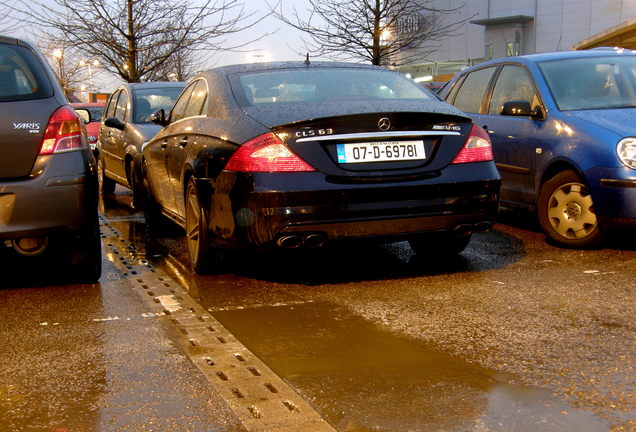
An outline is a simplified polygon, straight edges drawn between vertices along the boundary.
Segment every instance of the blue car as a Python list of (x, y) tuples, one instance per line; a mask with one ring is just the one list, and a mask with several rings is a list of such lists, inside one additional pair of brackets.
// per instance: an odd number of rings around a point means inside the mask
[(496, 59), (462, 71), (443, 89), (441, 96), (468, 114), (487, 131), (492, 142), (495, 161), (502, 177), (501, 206), (535, 209), (542, 227), (551, 239), (559, 245), (574, 248), (584, 248), (599, 245), (607, 228), (636, 226), (636, 52), (610, 48), (595, 50), (551, 53)]

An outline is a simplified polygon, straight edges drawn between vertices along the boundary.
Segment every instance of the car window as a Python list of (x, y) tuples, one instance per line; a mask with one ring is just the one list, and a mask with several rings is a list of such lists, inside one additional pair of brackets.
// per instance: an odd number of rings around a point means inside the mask
[(114, 117), (117, 105), (117, 101), (119, 96), (121, 92), (121, 90), (119, 90), (112, 94), (107, 105), (105, 118), (107, 118)]
[(243, 106), (267, 104), (327, 102), (337, 100), (367, 100), (374, 101), (390, 99), (401, 99), (438, 100), (432, 93), (398, 73), (382, 69), (316, 68), (318, 69), (297, 69), (253, 72), (241, 74), (238, 78), (234, 77), (231, 81), (239, 105)]
[(556, 103), (560, 110), (577, 110), (619, 108), (636, 107), (636, 55), (621, 56), (578, 58), (544, 62), (538, 64), (544, 76)]
[(126, 117), (128, 102), (128, 95), (126, 91), (122, 90), (118, 99), (114, 116), (122, 122), (126, 122)]
[(102, 107), (85, 107), (87, 108), (83, 108), (90, 112), (91, 121), (93, 122), (100, 121), (101, 118), (103, 114), (104, 108)]
[(183, 119), (185, 116), (186, 109), (196, 82), (194, 82), (187, 86), (185, 90), (181, 94), (175, 103), (170, 114), (170, 121), (173, 122)]
[(207, 96), (208, 94), (206, 81), (204, 79), (200, 79), (195, 82), (196, 84), (194, 88), (186, 109), (185, 114), (186, 117), (190, 117), (199, 115), (203, 112), (204, 104), (207, 112)]
[(52, 88), (49, 83), (43, 68), (35, 54), (26, 47), (15, 45), (0, 44), (0, 101), (8, 101), (34, 99), (50, 97), (52, 94)]
[(457, 92), (456, 96), (453, 102), (455, 106), (463, 111), (471, 113), (479, 113), (483, 98), (496, 67), (490, 67), (488, 68), (480, 69), (470, 73), (466, 76)]
[(163, 109), (166, 113), (171, 109), (176, 99), (179, 95), (183, 87), (179, 84), (173, 87), (139, 88), (134, 90), (134, 117), (133, 123), (151, 123), (151, 116), (156, 110)]
[(505, 65), (498, 76), (492, 95), (488, 113), (494, 115), (500, 114), (504, 103), (512, 101), (525, 101), (531, 104), (531, 109), (535, 109), (539, 104), (539, 102), (532, 79), (526, 69), (520, 66), (514, 65)]

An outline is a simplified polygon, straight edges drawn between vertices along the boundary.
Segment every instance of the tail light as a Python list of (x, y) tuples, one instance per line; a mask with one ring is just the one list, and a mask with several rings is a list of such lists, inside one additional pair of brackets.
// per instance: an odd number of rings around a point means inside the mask
[(80, 117), (73, 109), (68, 106), (62, 106), (55, 111), (49, 120), (44, 133), (39, 155), (45, 155), (87, 148), (85, 127)]
[(474, 124), (463, 147), (450, 164), (455, 164), (477, 162), (488, 161), (493, 160), (492, 148), (491, 143), (486, 131), (481, 127), (475, 124)]
[(315, 171), (315, 169), (295, 154), (273, 133), (266, 133), (250, 140), (241, 145), (226, 164), (225, 169), (231, 171), (262, 172), (298, 172)]

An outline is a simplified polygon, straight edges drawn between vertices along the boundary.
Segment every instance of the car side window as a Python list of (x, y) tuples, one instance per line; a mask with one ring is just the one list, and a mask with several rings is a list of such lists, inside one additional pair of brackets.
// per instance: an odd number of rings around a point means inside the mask
[(170, 122), (174, 122), (182, 119), (186, 117), (186, 110), (188, 106), (189, 101), (196, 82), (194, 82), (187, 86), (176, 101), (171, 111), (170, 116)]
[(483, 98), (495, 70), (495, 67), (487, 67), (489, 68), (480, 69), (470, 73), (466, 77), (463, 81), (457, 93), (453, 104), (462, 111), (470, 113), (479, 113)]
[(126, 117), (128, 102), (128, 96), (127, 92), (122, 90), (117, 102), (116, 112), (114, 116), (122, 122), (126, 122)]
[(119, 96), (121, 92), (121, 90), (119, 90), (112, 94), (108, 103), (106, 110), (105, 118), (107, 118), (114, 117), (117, 105), (117, 101)]
[(201, 115), (205, 106), (207, 112), (207, 96), (208, 94), (206, 81), (202, 79), (197, 80), (190, 99), (185, 112), (185, 117), (189, 117)]
[(492, 115), (500, 115), (504, 103), (512, 101), (524, 101), (528, 102), (533, 110), (539, 106), (539, 100), (531, 77), (526, 69), (520, 66), (514, 65), (505, 65), (502, 69), (498, 77), (493, 91), (488, 113)]

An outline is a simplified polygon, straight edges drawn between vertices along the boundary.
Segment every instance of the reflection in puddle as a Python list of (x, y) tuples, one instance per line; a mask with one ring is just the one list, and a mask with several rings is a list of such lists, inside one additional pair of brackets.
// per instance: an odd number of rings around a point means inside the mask
[(576, 410), (544, 390), (509, 384), (504, 376), (435, 351), (429, 350), (421, 343), (397, 337), (367, 321), (326, 303), (307, 303), (293, 305), (214, 312), (214, 316), (275, 372), (285, 379), (335, 427), (343, 431), (504, 431), (590, 431), (607, 430), (607, 425), (590, 414)]

